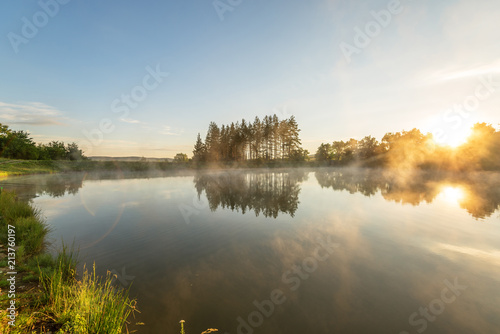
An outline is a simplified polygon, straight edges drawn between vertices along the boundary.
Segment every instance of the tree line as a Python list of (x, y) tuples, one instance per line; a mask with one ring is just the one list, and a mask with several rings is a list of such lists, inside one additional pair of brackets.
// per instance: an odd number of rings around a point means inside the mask
[(385, 134), (379, 143), (373, 136), (367, 136), (360, 140), (352, 139), (345, 141), (335, 141), (331, 143), (322, 143), (318, 148), (315, 154), (315, 160), (320, 164), (339, 166), (355, 164), (370, 167), (419, 168), (428, 168), (454, 170), (500, 170), (500, 133), (491, 124), (483, 123), (476, 123), (472, 128), (471, 134), (466, 143), (454, 149), (449, 147), (436, 145), (432, 134), (423, 134), (419, 129)]
[(262, 120), (255, 116), (254, 122), (248, 122), (244, 119), (240, 122), (219, 126), (214, 122), (210, 122), (204, 142), (199, 133), (194, 147), (192, 160), (196, 163), (205, 162), (223, 162), (253, 160), (272, 161), (278, 160), (297, 161), (304, 161), (307, 159), (309, 152), (301, 148), (301, 141), (299, 135), (300, 130), (294, 116), (287, 119), (281, 120), (275, 114), (271, 116), (265, 116)]
[(82, 160), (87, 159), (76, 143), (72, 143), (66, 144), (61, 141), (53, 141), (47, 144), (35, 143), (27, 131), (15, 131), (11, 129), (6, 125), (0, 123), (0, 157), (4, 158), (15, 159), (40, 160)]

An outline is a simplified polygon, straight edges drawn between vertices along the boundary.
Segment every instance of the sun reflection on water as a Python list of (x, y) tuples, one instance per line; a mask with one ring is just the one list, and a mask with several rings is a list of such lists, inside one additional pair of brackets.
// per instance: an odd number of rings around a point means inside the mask
[(462, 188), (455, 186), (446, 186), (442, 188), (440, 195), (444, 200), (452, 204), (459, 204), (459, 203), (464, 197), (464, 191)]

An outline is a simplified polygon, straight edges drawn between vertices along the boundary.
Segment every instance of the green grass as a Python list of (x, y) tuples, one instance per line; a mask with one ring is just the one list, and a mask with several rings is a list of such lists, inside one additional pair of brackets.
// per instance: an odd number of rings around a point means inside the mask
[(54, 173), (59, 171), (57, 167), (53, 161), (47, 161), (25, 160), (16, 160), (6, 159), (0, 158), (0, 177), (4, 177), (8, 176), (30, 174)]
[[(81, 281), (76, 278), (77, 253), (73, 247), (69, 248), (63, 243), (63, 247), (55, 258), (45, 252), (46, 247), (45, 238), (49, 230), (46, 225), (40, 218), (40, 212), (27, 203), (18, 200), (13, 193), (1, 191), (0, 196), (0, 242), (4, 247), (1, 252), (6, 252), (8, 224), (15, 227), (16, 247), (16, 286), (32, 284), (29, 289), (22, 289), (16, 292), (16, 306), (18, 311), (15, 328), (9, 325), (6, 310), (10, 301), (7, 293), (0, 294), (0, 333), (37, 333), (51, 331), (55, 333), (101, 334), (118, 334), (126, 330), (127, 319), (135, 310), (136, 301), (129, 298), (128, 291), (113, 287), (113, 277), (109, 273), (104, 277), (97, 277), (94, 266), (93, 271), (83, 270)], [(0, 280), (0, 287), (4, 289), (9, 287), (4, 274)], [(8, 264), (4, 258), (0, 263), (2, 269)]]
[(22, 160), (15, 160), (0, 158), (0, 177), (4, 177), (20, 175), (68, 172), (77, 172), (84, 171), (88, 172), (105, 171), (111, 171), (116, 172), (121, 171), (126, 172), (159, 171), (164, 171), (174, 169), (178, 169), (184, 166), (180, 166), (167, 162), (153, 162), (131, 161), (93, 161), (89, 160), (75, 161), (68, 161)]
[(81, 282), (76, 280), (74, 270), (75, 260), (74, 253), (63, 250), (58, 258), (55, 270), (48, 274), (41, 274), (42, 292), (39, 302), (44, 305), (43, 310), (47, 317), (54, 321), (54, 327), (59, 327), (59, 332), (66, 333), (109, 333), (120, 334), (126, 326), (126, 321), (129, 315), (135, 311), (135, 300), (129, 299), (127, 290), (117, 289), (112, 285), (113, 277), (109, 274), (103, 278), (97, 276), (94, 267), (91, 273), (85, 268)]
[(45, 237), (49, 231), (48, 226), (41, 221), (39, 211), (23, 201), (18, 201), (14, 193), (2, 191), (0, 194), (0, 243), (4, 245), (8, 245), (8, 225), (15, 226), (15, 244), (17, 248), (16, 253), (16, 261), (23, 265), (27, 257), (33, 257), (42, 251), (45, 245)]
[(78, 171), (93, 171), (102, 167), (99, 162), (87, 160), (78, 161), (52, 160), (17, 160), (0, 158), (0, 177), (33, 174), (41, 174), (54, 173)]

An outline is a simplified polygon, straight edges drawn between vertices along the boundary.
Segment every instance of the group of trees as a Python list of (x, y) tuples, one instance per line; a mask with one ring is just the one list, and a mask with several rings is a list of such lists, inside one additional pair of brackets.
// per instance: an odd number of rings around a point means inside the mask
[(383, 155), (388, 158), (389, 152), (392, 157), (389, 159), (396, 158), (402, 162), (409, 159), (410, 156), (427, 149), (432, 139), (431, 135), (424, 135), (417, 129), (412, 130), (385, 134), (380, 142), (371, 136), (367, 136), (360, 140), (352, 139), (345, 141), (335, 141), (331, 144), (321, 144), (318, 149), (315, 156), (317, 161), (330, 161), (340, 165), (345, 165), (355, 161), (365, 161), (372, 160)]
[(458, 170), (477, 169), (496, 170), (500, 169), (500, 133), (492, 125), (484, 123), (478, 123), (473, 126), (471, 134), (467, 142), (461, 146), (454, 149), (437, 145), (434, 140), (432, 134), (424, 134), (418, 129), (393, 133), (386, 133), (379, 143), (373, 136), (367, 136), (360, 140), (351, 139), (347, 141), (335, 141), (331, 143), (321, 144), (316, 151), (315, 160), (321, 163), (340, 166), (355, 163), (372, 167), (421, 168), (453, 169)]
[(188, 158), (187, 154), (181, 153), (177, 153), (174, 157), (173, 161), (176, 163), (185, 163), (189, 162), (189, 158)]
[(79, 160), (86, 159), (82, 151), (76, 143), (65, 144), (64, 142), (57, 141), (53, 141), (47, 144), (36, 144), (26, 131), (14, 131), (7, 126), (0, 123), (0, 157), (4, 158), (17, 159), (42, 160)]
[(303, 161), (307, 159), (308, 151), (301, 149), (301, 142), (299, 135), (300, 130), (294, 116), (280, 121), (275, 114), (271, 116), (266, 116), (261, 120), (257, 116), (252, 124), (244, 119), (240, 122), (233, 123), (219, 127), (215, 122), (210, 122), (205, 141), (202, 140), (200, 134), (198, 134), (193, 153), (193, 162), (221, 162), (251, 160), (282, 160)]
[(457, 154), (464, 158), (456, 162), (460, 167), (468, 166), (472, 169), (500, 170), (500, 130), (497, 130), (489, 124), (483, 123), (476, 123), (472, 129), (472, 132), (466, 143), (460, 147)]

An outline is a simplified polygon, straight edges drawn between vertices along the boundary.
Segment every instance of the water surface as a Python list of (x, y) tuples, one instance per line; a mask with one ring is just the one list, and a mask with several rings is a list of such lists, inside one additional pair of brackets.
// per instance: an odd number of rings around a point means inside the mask
[(90, 267), (94, 261), (101, 274), (109, 270), (117, 275), (116, 285), (127, 286), (131, 283), (131, 294), (138, 299), (140, 312), (134, 320), (146, 323), (140, 329), (139, 333), (176, 333), (179, 329), (178, 320), (187, 320), (187, 333), (199, 333), (208, 328), (217, 328), (223, 333), (500, 333), (500, 175), (493, 173), (457, 175), (416, 172), (402, 172), (326, 169), (312, 169), (197, 172), (162, 176), (77, 174), (15, 177), (0, 182), (3, 189), (15, 189), (22, 198), (31, 200), (43, 213), (52, 229), (50, 236), (55, 245), (73, 241), (80, 247), (80, 261)]

